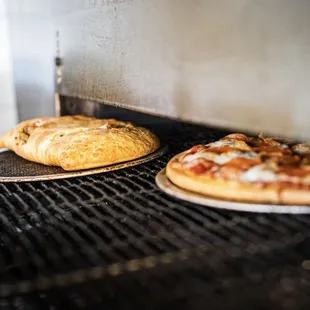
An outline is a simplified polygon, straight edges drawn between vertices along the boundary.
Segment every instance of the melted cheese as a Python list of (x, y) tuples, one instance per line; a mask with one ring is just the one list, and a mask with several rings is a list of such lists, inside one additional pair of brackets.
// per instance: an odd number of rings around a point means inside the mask
[(261, 182), (265, 183), (278, 182), (276, 181), (284, 182), (301, 183), (306, 185), (310, 184), (310, 176), (308, 176), (301, 178), (297, 176), (293, 176), (282, 174), (277, 174), (271, 167), (266, 164), (262, 164), (251, 168), (245, 172), (241, 174), (240, 179), (241, 182), (248, 183)]
[(280, 144), (278, 147), (283, 148), (287, 148), (285, 149), (289, 148), (288, 145), (284, 144)]
[(235, 140), (231, 139), (226, 139), (224, 140), (220, 140), (213, 142), (210, 143), (205, 146), (211, 147), (215, 147), (230, 146), (234, 146), (236, 145)]
[[(225, 164), (235, 158), (256, 159), (259, 155), (256, 153), (250, 151), (250, 147), (245, 142), (232, 139), (225, 139), (207, 144), (206, 146), (210, 148), (215, 147), (229, 146), (235, 148), (240, 149), (240, 151), (232, 151), (219, 154), (204, 151), (186, 155), (183, 160), (186, 165), (189, 166), (196, 165), (198, 159), (202, 158), (206, 160), (211, 161), (219, 165)], [(252, 183), (259, 182), (268, 183), (280, 181), (286, 182), (299, 183), (310, 185), (310, 175), (305, 177), (299, 177), (282, 174), (278, 174), (275, 169), (268, 164), (264, 163), (253, 167), (240, 174), (240, 181), (246, 183)], [(297, 145), (294, 152), (305, 153), (310, 152), (310, 144)], [(287, 148), (289, 147), (285, 144), (281, 144), (276, 147)], [(219, 167), (213, 167), (215, 172)]]
[(241, 182), (249, 183), (256, 182), (274, 182), (278, 180), (279, 178), (277, 174), (267, 165), (266, 164), (262, 164), (253, 167), (241, 174), (240, 178)]
[(220, 165), (229, 162), (231, 159), (236, 158), (244, 158), (251, 159), (259, 157), (256, 153), (252, 152), (247, 152), (231, 151), (233, 152), (228, 152), (220, 154), (218, 154), (211, 152), (199, 152), (194, 154), (190, 154), (186, 156), (185, 155), (184, 162), (186, 163), (197, 160), (197, 159), (202, 158)]
[(303, 144), (298, 144), (294, 146), (292, 147), (294, 148), (292, 148), (294, 152), (300, 155), (310, 154), (310, 144), (305, 143)]
[(303, 184), (308, 185), (310, 185), (310, 176), (306, 176), (305, 178), (304, 176), (303, 183)]
[(210, 148), (217, 147), (230, 146), (228, 147), (236, 148), (242, 150), (249, 151), (252, 149), (243, 141), (241, 141), (233, 139), (222, 139), (224, 140), (220, 140), (207, 144), (206, 146)]

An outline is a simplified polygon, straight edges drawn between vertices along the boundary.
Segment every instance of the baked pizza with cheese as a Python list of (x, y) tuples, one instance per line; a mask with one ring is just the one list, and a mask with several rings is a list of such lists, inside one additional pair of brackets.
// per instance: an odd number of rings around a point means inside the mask
[(73, 116), (55, 117), (45, 117), (24, 121), (8, 132), (0, 139), (0, 148), (6, 148), (12, 150), (18, 155), (28, 160), (46, 165), (59, 166), (68, 171), (95, 168), (132, 160), (142, 157), (155, 151), (159, 146), (159, 140), (153, 133), (143, 127), (138, 127), (131, 123), (119, 121), (114, 119), (99, 119), (77, 115)]
[(187, 190), (205, 195), (228, 200), (262, 203), (293, 204), (310, 205), (310, 144), (300, 144), (285, 142), (270, 138), (258, 137), (250, 137), (243, 134), (234, 133), (227, 136), (217, 141), (204, 145), (197, 145), (171, 159), (166, 168), (166, 175), (175, 185)]

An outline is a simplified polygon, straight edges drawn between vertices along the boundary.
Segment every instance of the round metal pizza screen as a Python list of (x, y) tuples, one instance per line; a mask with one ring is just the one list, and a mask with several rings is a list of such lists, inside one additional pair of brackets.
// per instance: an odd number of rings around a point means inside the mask
[(18, 182), (39, 181), (48, 180), (63, 179), (107, 172), (124, 168), (141, 164), (159, 157), (163, 155), (167, 150), (167, 146), (162, 146), (156, 151), (148, 155), (135, 160), (99, 168), (77, 171), (66, 171), (59, 167), (48, 166), (28, 161), (18, 156), (14, 152), (8, 151), (0, 152), (0, 182)]
[(167, 178), (165, 169), (163, 169), (156, 175), (156, 183), (159, 188), (166, 193), (177, 198), (191, 202), (210, 207), (221, 209), (225, 209), (230, 210), (251, 212), (272, 213), (300, 214), (305, 214), (310, 213), (310, 206), (288, 205), (259, 204), (228, 201), (212, 198), (207, 197), (196, 193), (181, 189), (175, 185)]

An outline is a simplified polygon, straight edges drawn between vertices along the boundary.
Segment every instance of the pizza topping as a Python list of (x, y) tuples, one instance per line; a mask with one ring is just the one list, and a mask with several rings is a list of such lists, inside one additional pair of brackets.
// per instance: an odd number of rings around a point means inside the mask
[(221, 166), (219, 171), (217, 175), (220, 178), (231, 180), (236, 180), (240, 178), (241, 171), (240, 170), (238, 167), (239, 166), (231, 165), (223, 166)]
[(306, 169), (309, 170), (310, 168), (310, 155), (306, 155), (301, 161), (301, 165), (300, 165), (302, 169)]
[(278, 147), (286, 149), (287, 149), (290, 147), (286, 144), (280, 144)]
[(263, 140), (263, 144), (266, 145), (274, 147), (287, 149), (288, 147), (288, 145), (282, 142), (277, 141), (271, 138), (264, 138)]
[(188, 153), (193, 154), (199, 151), (205, 150), (207, 149), (205, 145), (196, 145), (194, 146), (190, 149)]
[(268, 161), (272, 161), (278, 164), (279, 165), (288, 165), (297, 164), (300, 160), (299, 156), (295, 155), (296, 156), (289, 154), (291, 153), (272, 152), (267, 152), (263, 151), (265, 152), (259, 152), (260, 158), (261, 158), (263, 162)]
[(241, 174), (240, 179), (241, 182), (250, 183), (264, 182), (262, 183), (280, 182), (295, 183), (310, 184), (310, 174), (308, 171), (304, 171), (298, 168), (293, 168), (291, 167), (287, 168), (277, 169), (268, 164), (265, 163), (260, 165), (251, 168), (245, 172)]
[(303, 178), (303, 184), (308, 185), (310, 185), (310, 175)]
[(202, 174), (206, 172), (207, 171), (211, 172), (211, 174), (215, 174), (213, 173), (217, 170), (213, 168), (217, 168), (215, 164), (215, 163), (201, 159), (198, 159), (192, 163), (189, 163), (187, 166), (193, 173), (198, 174)]
[(193, 154), (197, 152), (199, 147), (199, 145), (196, 145), (190, 149), (189, 152), (189, 153)]
[(278, 179), (276, 172), (267, 164), (263, 163), (265, 164), (258, 165), (251, 168), (245, 172), (241, 174), (240, 178), (241, 182), (251, 182), (249, 183), (258, 182), (276, 182)]
[(250, 152), (232, 151), (233, 152), (228, 152), (220, 154), (218, 154), (211, 152), (198, 152), (194, 154), (190, 154), (185, 156), (184, 159), (184, 163), (189, 162), (199, 158), (202, 158), (206, 160), (211, 161), (217, 164), (224, 164), (230, 161), (231, 159), (236, 158), (247, 158), (251, 159), (252, 158), (257, 158), (258, 156), (259, 155), (254, 152)]
[(222, 140), (231, 139), (240, 141), (249, 142), (250, 138), (243, 134), (239, 133), (235, 133), (228, 135), (221, 139)]
[(253, 147), (253, 150), (261, 154), (265, 153), (266, 154), (291, 154), (291, 151), (287, 148), (282, 148), (278, 146), (277, 147), (267, 146), (261, 146), (259, 147)]
[(287, 155), (274, 159), (274, 161), (280, 166), (288, 166), (297, 165), (300, 161), (300, 157), (296, 155), (290, 156), (285, 156)]
[(289, 145), (280, 140), (280, 142), (270, 138), (256, 137), (248, 137), (242, 134), (231, 134), (217, 141), (209, 143), (206, 145), (197, 145), (193, 147), (179, 159), (179, 163), (186, 169), (190, 169), (194, 174), (214, 177), (219, 179), (239, 181), (243, 183), (268, 184), (273, 183), (283, 184), (302, 187), (310, 185), (310, 144), (303, 144)]
[(275, 140), (270, 138), (252, 137), (249, 142), (248, 142), (250, 146), (257, 147), (262, 147), (266, 146), (273, 147), (282, 147), (283, 149), (283, 144)]
[(309, 171), (301, 169), (297, 167), (284, 167), (279, 169), (279, 175), (282, 174), (288, 175), (289, 176), (304, 177), (310, 175)]
[(231, 147), (235, 149), (238, 149), (246, 151), (250, 151), (251, 149), (244, 141), (240, 141), (233, 139), (225, 139), (221, 140), (207, 144), (207, 147), (212, 148), (214, 148), (226, 146)]
[(305, 143), (303, 144), (298, 144), (292, 147), (293, 152), (298, 154), (301, 155), (305, 155), (309, 154), (310, 156), (310, 144)]
[(241, 170), (246, 170), (252, 167), (261, 163), (261, 161), (259, 157), (253, 158), (243, 158), (237, 157), (232, 159), (225, 165), (230, 166), (235, 166), (239, 168)]
[(226, 146), (223, 146), (219, 147), (214, 147), (208, 148), (207, 152), (215, 153), (217, 154), (221, 154), (235, 152), (240, 152), (241, 150), (237, 148)]
[(202, 174), (208, 170), (203, 164), (199, 163), (195, 165), (191, 167), (190, 166), (190, 170), (196, 174), (200, 174), (198, 175)]

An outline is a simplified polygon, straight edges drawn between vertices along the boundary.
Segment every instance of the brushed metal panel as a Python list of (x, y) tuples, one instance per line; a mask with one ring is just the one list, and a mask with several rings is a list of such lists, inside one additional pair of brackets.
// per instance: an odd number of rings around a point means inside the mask
[(40, 116), (53, 116), (55, 113), (54, 94), (55, 90), (54, 83), (55, 32), (52, 15), (52, 9), (50, 3), (54, 0), (6, 0), (8, 11), (9, 32), (13, 66), (13, 76), (16, 94), (16, 99), (19, 121)]
[(13, 79), (13, 75), (11, 51), (9, 42), (8, 19), (7, 7), (6, 2), (0, 0), (0, 95), (0, 136), (10, 129), (16, 125), (17, 119), (17, 111), (15, 101), (15, 92)]
[(196, 122), (235, 128), (269, 132), (277, 134), (310, 138), (309, 106), (310, 92), (310, 17), (310, 1), (304, 0), (204, 0), (87, 0), (57, 0), (52, 3), (56, 27), (59, 31), (61, 52), (64, 59), (62, 94), (104, 101), (110, 103), (123, 104), (130, 108)]

